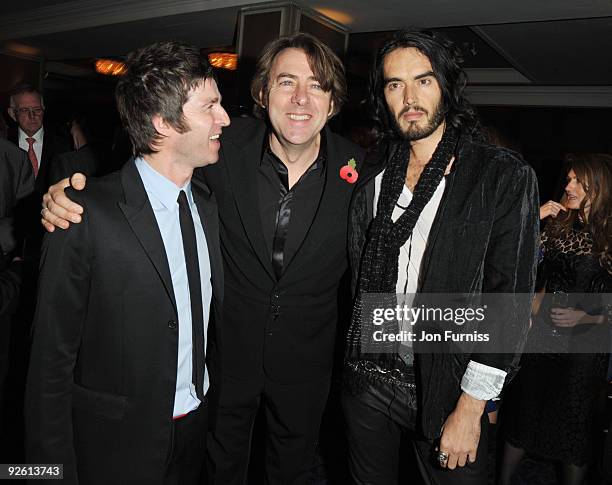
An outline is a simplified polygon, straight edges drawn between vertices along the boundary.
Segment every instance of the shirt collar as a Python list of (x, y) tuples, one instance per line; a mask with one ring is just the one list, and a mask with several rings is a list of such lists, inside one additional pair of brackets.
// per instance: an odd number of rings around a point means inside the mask
[(178, 210), (178, 206), (177, 202), (180, 191), (184, 190), (191, 207), (194, 203), (191, 185), (191, 181), (187, 182), (184, 186), (179, 188), (170, 180), (158, 172), (141, 157), (136, 157), (135, 163), (147, 192), (153, 195), (170, 211)]
[[(38, 143), (43, 141), (44, 135), (44, 127), (40, 126), (42, 127), (31, 137), (35, 139), (35, 143)], [(19, 142), (23, 141), (23, 142), (27, 143), (27, 138), (30, 138), (29, 137), (19, 126), (18, 130)]]

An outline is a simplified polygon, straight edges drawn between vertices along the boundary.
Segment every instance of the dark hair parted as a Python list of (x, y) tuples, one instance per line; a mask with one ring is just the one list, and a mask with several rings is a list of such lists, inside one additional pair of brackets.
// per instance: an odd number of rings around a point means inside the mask
[(384, 138), (398, 138), (399, 134), (395, 132), (395, 127), (386, 103), (384, 93), (385, 82), (384, 71), (384, 62), (387, 55), (396, 49), (407, 48), (415, 48), (429, 59), (435, 77), (441, 89), (446, 123), (460, 129), (463, 133), (474, 134), (479, 130), (479, 123), (475, 112), (473, 108), (464, 96), (464, 91), (467, 81), (467, 76), (461, 66), (463, 59), (460, 50), (449, 40), (440, 34), (432, 31), (415, 31), (399, 30), (380, 47), (375, 58), (374, 64), (370, 72), (368, 103), (375, 126), (379, 134)]
[(196, 47), (177, 42), (159, 42), (137, 50), (129, 54), (126, 61), (127, 71), (118, 82), (115, 93), (118, 110), (125, 128), (133, 144), (136, 155), (156, 153), (156, 145), (163, 137), (155, 129), (152, 122), (153, 116), (158, 115), (180, 133), (187, 132), (189, 128), (183, 114), (183, 106), (188, 100), (190, 91), (206, 79), (214, 78), (212, 68), (206, 59), (202, 57)]
[[(573, 169), (577, 179), (581, 183), (586, 195), (578, 210), (568, 210), (566, 215), (560, 215), (548, 224), (546, 229), (551, 235), (562, 237), (572, 229), (579, 217), (584, 221), (585, 229), (591, 236), (593, 240), (593, 252), (598, 258), (603, 267), (612, 269), (612, 155), (596, 153), (585, 153), (583, 154), (568, 154), (565, 159), (566, 165), (566, 173)], [(590, 204), (588, 216), (585, 211), (586, 204)]]
[(331, 116), (337, 115), (346, 99), (346, 85), (344, 65), (331, 48), (311, 35), (304, 33), (297, 33), (290, 36), (282, 37), (267, 44), (258, 60), (255, 73), (252, 80), (250, 90), (252, 98), (255, 102), (254, 111), (257, 116), (263, 118), (265, 110), (261, 103), (260, 93), (263, 93), (263, 99), (266, 100), (269, 92), (269, 78), (273, 63), (278, 55), (283, 51), (290, 48), (302, 50), (306, 54), (309, 65), (315, 77), (325, 92), (330, 92), (333, 105)]

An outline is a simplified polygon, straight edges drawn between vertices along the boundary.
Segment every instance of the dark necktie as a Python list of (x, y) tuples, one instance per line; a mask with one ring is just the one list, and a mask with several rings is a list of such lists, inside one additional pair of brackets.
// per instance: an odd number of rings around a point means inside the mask
[(203, 310), (202, 303), (201, 285), (195, 229), (191, 213), (185, 192), (181, 190), (178, 197), (179, 211), (179, 216), (189, 287), (191, 306), (192, 328), (192, 381), (195, 387), (197, 396), (200, 401), (204, 400), (203, 385), (204, 367), (205, 358)]

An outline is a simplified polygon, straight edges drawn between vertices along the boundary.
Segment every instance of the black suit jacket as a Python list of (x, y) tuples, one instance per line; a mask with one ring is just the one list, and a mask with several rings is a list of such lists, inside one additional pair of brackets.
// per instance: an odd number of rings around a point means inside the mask
[(307, 382), (330, 374), (333, 358), (338, 308), (337, 300), (339, 283), (347, 268), (347, 213), (353, 186), (339, 177), (339, 170), (352, 158), (361, 159), (362, 149), (326, 129), (327, 155), (324, 186), (312, 224), (294, 257), (288, 262), (280, 279), (276, 280), (262, 230), (257, 183), (257, 170), (267, 129), (265, 123), (259, 120), (239, 118), (223, 131), (220, 160), (217, 164), (205, 167), (197, 176), (203, 176), (216, 195), (219, 206), (221, 241), (225, 272), (225, 295), (223, 311), (223, 326), (216, 326), (216, 344), (211, 350), (222, 373), (242, 379), (259, 378), (265, 372), (268, 377), (281, 382)]
[[(129, 161), (121, 171), (100, 179), (92, 179), (84, 192), (71, 191), (69, 195), (85, 208), (83, 222), (48, 235), (44, 245), (37, 310), (34, 325), (31, 360), (26, 393), (26, 431), (27, 461), (31, 463), (63, 463), (66, 483), (107, 484), (161, 484), (171, 443), (173, 403), (175, 394), (178, 336), (177, 311), (166, 253), (153, 211), (134, 163)], [(217, 314), (223, 296), (222, 267), (215, 198), (203, 184), (193, 181), (193, 193), (204, 228), (210, 257), (213, 285), (212, 314)]]
[(8, 140), (0, 139), (0, 257), (5, 253), (15, 250), (18, 246), (20, 237), (17, 230), (23, 221), (15, 220), (15, 216), (19, 217), (28, 217), (23, 212), (23, 205), (34, 190), (34, 178), (31, 164), (26, 153)]
[(22, 279), (22, 262), (12, 262), (13, 257), (21, 254), (26, 231), (29, 205), (28, 199), (32, 197), (34, 186), (34, 178), (31, 164), (25, 152), (7, 140), (0, 139), (0, 399), (3, 398), (3, 382), (9, 366), (9, 345), (12, 316), (17, 310)]
[[(444, 193), (430, 230), (420, 269), (417, 294), (517, 294), (512, 300), (506, 297), (484, 299), (488, 304), (487, 318), (479, 328), (477, 320), (464, 324), (465, 332), (477, 331), (490, 334), (491, 342), (477, 342), (471, 350), (441, 352), (439, 345), (434, 353), (424, 351), (421, 343), (415, 342), (415, 356), (419, 402), (419, 420), (422, 432), (430, 439), (437, 438), (446, 419), (453, 410), (461, 393), (461, 381), (470, 360), (509, 372), (508, 380), (515, 371), (520, 351), (528, 328), (535, 278), (539, 240), (539, 201), (535, 171), (515, 153), (509, 150), (477, 142), (463, 136), (459, 141), (452, 168), (446, 179)], [(375, 178), (393, 157), (396, 144), (391, 143), (369, 153), (353, 196), (349, 219), (350, 254), (353, 288), (357, 288), (358, 278), (374, 210)], [(415, 332), (419, 333), (422, 326), (417, 322)], [(419, 306), (419, 295), (413, 306)]]
[[(32, 318), (32, 309), (34, 305), (33, 297), (37, 283), (37, 271), (44, 230), (40, 223), (40, 210), (43, 195), (51, 185), (49, 175), (51, 166), (56, 155), (63, 153), (71, 149), (70, 144), (67, 137), (61, 135), (59, 130), (55, 130), (52, 126), (44, 125), (44, 131), (43, 148), (41, 158), (39, 162), (39, 170), (34, 183), (35, 192), (28, 199), (24, 211), (27, 215), (23, 230), (26, 235), (26, 243), (24, 251), (24, 257), (26, 261), (26, 269), (24, 279), (26, 286), (26, 300), (20, 305), (24, 311), (22, 318), (28, 325)], [(18, 126), (14, 125), (8, 132), (8, 139), (18, 146)]]

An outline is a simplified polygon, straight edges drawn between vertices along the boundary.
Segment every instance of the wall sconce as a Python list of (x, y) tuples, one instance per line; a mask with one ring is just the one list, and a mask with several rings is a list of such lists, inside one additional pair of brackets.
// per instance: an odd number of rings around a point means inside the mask
[(234, 53), (223, 53), (219, 52), (217, 53), (212, 53), (208, 54), (208, 59), (211, 65), (218, 68), (232, 70), (237, 70), (237, 60), (238, 56)]
[(126, 71), (126, 67), (124, 63), (119, 61), (107, 59), (98, 59), (95, 64), (95, 68), (96, 72), (104, 75), (119, 76), (123, 75)]

